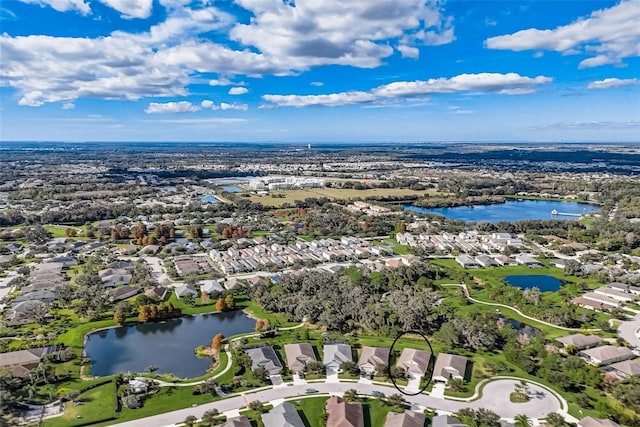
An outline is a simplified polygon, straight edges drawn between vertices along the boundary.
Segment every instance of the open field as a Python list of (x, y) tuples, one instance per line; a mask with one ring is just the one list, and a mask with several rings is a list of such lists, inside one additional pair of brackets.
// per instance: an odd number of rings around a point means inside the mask
[(286, 190), (275, 191), (266, 196), (250, 195), (250, 201), (270, 207), (280, 207), (287, 203), (292, 204), (297, 200), (302, 201), (307, 198), (316, 198), (325, 197), (334, 200), (345, 200), (358, 198), (365, 199), (370, 197), (376, 198), (412, 196), (423, 197), (429, 195), (434, 195), (439, 192), (434, 189), (416, 191), (404, 188), (399, 189), (395, 188), (379, 188), (362, 190), (350, 189), (322, 188), (314, 188), (310, 189)]
[(65, 410), (62, 416), (50, 419), (45, 421), (44, 425), (53, 427), (58, 426), (63, 426), (86, 425), (92, 422), (98, 422), (115, 418), (115, 386), (112, 381), (107, 383), (91, 389), (81, 394), (77, 399), (80, 404), (77, 405), (70, 401), (65, 403)]

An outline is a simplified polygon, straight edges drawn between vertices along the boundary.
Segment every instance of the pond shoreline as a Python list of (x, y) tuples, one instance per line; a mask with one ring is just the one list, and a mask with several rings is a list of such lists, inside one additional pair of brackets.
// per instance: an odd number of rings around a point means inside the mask
[[(110, 343), (122, 340), (127, 334), (136, 333), (139, 341), (138, 347), (145, 349), (152, 359), (160, 357), (160, 361), (149, 360), (157, 365), (164, 363), (167, 371), (179, 376), (185, 376), (174, 373), (175, 368), (166, 368), (169, 359), (161, 360), (168, 353), (152, 348), (168, 344), (183, 344), (185, 347), (180, 346), (177, 353), (171, 353), (178, 359), (185, 356), (182, 349), (189, 345), (189, 355), (194, 356), (193, 349), (198, 345), (190, 346), (191, 341), (197, 341), (199, 346), (204, 341), (202, 333), (206, 333), (210, 327), (202, 325), (201, 320), (192, 325), (196, 329), (179, 329), (174, 332), (174, 328), (185, 328), (178, 323), (162, 329), (162, 325), (172, 321), (183, 321), (187, 319), (202, 319), (203, 315), (210, 316), (223, 314), (227, 316), (218, 319), (212, 332), (217, 328), (221, 329), (221, 333), (234, 335), (253, 332), (253, 325), (249, 326), (248, 322), (250, 318), (252, 324), (256, 317), (243, 309), (237, 309), (229, 311), (220, 311), (214, 310), (203, 313), (189, 314), (175, 318), (152, 322), (129, 322), (122, 325), (115, 325), (93, 329), (83, 335), (82, 359), (88, 359), (88, 363), (81, 366), (81, 377), (86, 379), (106, 376), (114, 374), (104, 372), (97, 375), (86, 371), (93, 370), (95, 363), (103, 361), (103, 356), (107, 358), (108, 363), (113, 362), (113, 367), (119, 364), (127, 364), (123, 358), (112, 360), (110, 347)], [(122, 354), (128, 355), (132, 360), (147, 360), (143, 355), (142, 351), (129, 341), (124, 340), (125, 350)], [(106, 331), (111, 335), (99, 337), (110, 341), (98, 343), (90, 347), (90, 338), (95, 334)], [(161, 333), (174, 335), (178, 339), (163, 339), (157, 340), (147, 337), (145, 345), (144, 335)], [(118, 336), (119, 332), (109, 332), (120, 328), (125, 328), (127, 331)], [(143, 330), (136, 328), (143, 325), (147, 327)], [(233, 330), (238, 327), (243, 331), (237, 332)], [(128, 369), (137, 371), (139, 367)], [(121, 354), (114, 351), (113, 356)], [(90, 351), (93, 357), (89, 357)]]

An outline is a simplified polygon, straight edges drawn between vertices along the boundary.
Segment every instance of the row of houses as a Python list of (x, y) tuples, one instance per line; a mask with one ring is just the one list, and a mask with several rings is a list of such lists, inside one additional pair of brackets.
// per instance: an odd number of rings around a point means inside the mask
[(396, 233), (396, 241), (401, 244), (413, 247), (423, 247), (448, 252), (456, 251), (467, 252), (503, 252), (508, 248), (520, 249), (524, 248), (524, 244), (521, 239), (512, 236), (508, 233), (495, 233), (483, 235), (473, 231), (467, 231), (456, 234), (444, 232), (437, 234), (420, 233), (418, 236), (408, 232), (400, 233)]
[(481, 254), (474, 257), (466, 254), (461, 254), (455, 257), (456, 262), (466, 269), (471, 269), (483, 267), (512, 266), (517, 265), (521, 265), (533, 268), (539, 268), (543, 266), (540, 262), (528, 254), (520, 254), (516, 255), (515, 259), (502, 254), (492, 255)]
[(564, 352), (574, 351), (588, 363), (599, 367), (604, 371), (620, 379), (624, 379), (632, 377), (640, 377), (640, 359), (636, 359), (636, 355), (628, 348), (624, 347), (609, 345), (601, 345), (604, 340), (596, 335), (573, 334), (568, 336), (561, 337), (556, 339), (563, 347)]
[(225, 251), (211, 250), (209, 255), (223, 273), (228, 274), (256, 271), (262, 269), (269, 264), (279, 267), (291, 266), (297, 263), (306, 263), (343, 262), (349, 260), (382, 256), (389, 256), (393, 254), (393, 250), (385, 246), (376, 246), (365, 240), (353, 237), (344, 237), (339, 240), (333, 239), (324, 239), (308, 242), (300, 241), (287, 245), (277, 243), (269, 244), (260, 244), (246, 248), (231, 247)]
[[(362, 404), (358, 402), (348, 402), (338, 396), (332, 396), (327, 401), (325, 408), (327, 416), (326, 427), (364, 427), (364, 417)], [(297, 427), (305, 427), (306, 425), (296, 408), (290, 402), (284, 402), (265, 413), (261, 414), (262, 423), (266, 426)], [(422, 427), (425, 423), (425, 417), (424, 413), (407, 410), (401, 413), (390, 412), (385, 421), (384, 427)], [(249, 418), (244, 416), (231, 418), (221, 425), (221, 427), (252, 427)], [(445, 427), (445, 425), (435, 426), (433, 427)]]
[[(435, 361), (433, 376), (433, 380), (447, 383), (451, 378), (464, 379), (467, 374), (468, 361), (467, 357), (446, 353), (440, 353)], [(418, 349), (404, 348), (395, 364), (404, 371), (410, 379), (419, 380), (427, 373), (432, 356), (430, 352)], [(288, 369), (294, 374), (299, 374), (303, 372), (308, 364), (317, 361), (313, 347), (308, 343), (284, 344), (284, 350)], [(323, 348), (323, 363), (325, 367), (327, 376), (338, 374), (343, 363), (354, 361), (352, 348), (349, 344), (343, 343), (325, 344)], [(362, 376), (373, 377), (382, 366), (386, 366), (389, 362), (390, 352), (389, 348), (364, 346), (357, 363)], [(261, 345), (244, 349), (252, 362), (251, 370), (261, 367), (267, 370), (272, 377), (279, 374), (283, 367), (274, 349), (268, 345)]]
[(581, 307), (594, 310), (610, 312), (615, 309), (623, 307), (625, 303), (634, 302), (640, 293), (640, 288), (616, 282), (612, 282), (605, 286), (586, 293), (578, 297), (572, 299), (573, 303)]

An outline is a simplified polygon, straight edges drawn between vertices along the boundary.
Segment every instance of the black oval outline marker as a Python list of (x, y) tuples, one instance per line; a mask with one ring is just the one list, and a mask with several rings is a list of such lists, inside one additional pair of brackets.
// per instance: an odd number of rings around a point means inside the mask
[(425, 374), (429, 373), (429, 368), (434, 362), (434, 352), (430, 342), (426, 336), (422, 332), (415, 330), (409, 330), (400, 333), (394, 340), (390, 349), (389, 353), (389, 357), (387, 363), (387, 375), (391, 380), (395, 388), (401, 393), (407, 396), (415, 396), (423, 393), (432, 381), (433, 377), (433, 367), (431, 370), (429, 378), (425, 386), (421, 388), (418, 392), (414, 393), (408, 393), (404, 391), (399, 388), (390, 372), (391, 362), (391, 357), (393, 353), (393, 349), (397, 341), (402, 337), (407, 334), (417, 334), (421, 336), (428, 345), (431, 355), (427, 368), (427, 372)]

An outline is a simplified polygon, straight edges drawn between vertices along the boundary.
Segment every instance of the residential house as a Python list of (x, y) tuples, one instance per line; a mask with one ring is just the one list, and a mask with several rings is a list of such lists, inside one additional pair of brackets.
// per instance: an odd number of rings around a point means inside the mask
[(264, 426), (293, 427), (306, 427), (301, 417), (296, 409), (291, 403), (283, 402), (275, 407), (267, 413), (261, 415)]
[(528, 254), (520, 254), (516, 255), (516, 261), (520, 264), (529, 267), (534, 268), (538, 268), (543, 266), (540, 262)]
[(427, 351), (416, 349), (404, 348), (396, 364), (399, 368), (403, 369), (410, 378), (414, 378), (424, 376), (427, 370), (431, 356), (431, 353)]
[(574, 334), (555, 339), (562, 344), (565, 350), (569, 347), (573, 347), (577, 350), (581, 350), (594, 347), (603, 341), (602, 338), (595, 335)]
[(384, 427), (423, 427), (425, 424), (425, 417), (424, 413), (406, 410), (402, 413), (388, 412)]
[(590, 417), (586, 417), (579, 420), (579, 426), (584, 427), (622, 427), (617, 423), (608, 419), (599, 419)]
[(630, 302), (635, 299), (635, 295), (608, 287), (601, 287), (594, 290), (593, 292), (619, 301), (626, 302)]
[[(17, 326), (34, 323), (38, 320), (34, 316), (34, 312), (44, 309), (46, 310), (47, 305), (45, 302), (38, 300), (25, 300), (12, 305), (6, 317), (10, 326)], [(51, 317), (47, 313), (45, 317)]]
[(251, 423), (247, 416), (243, 415), (241, 416), (229, 419), (225, 422), (218, 427), (251, 427)]
[(164, 300), (168, 291), (168, 288), (164, 286), (156, 286), (146, 290), (144, 294), (149, 297), (153, 299), (160, 300), (160, 301)]
[(503, 266), (514, 266), (518, 264), (515, 260), (505, 255), (499, 255), (495, 257), (496, 262), (500, 265)]
[(608, 311), (608, 312), (612, 311), (615, 306), (609, 305), (602, 302), (594, 301), (594, 300), (582, 297), (576, 297), (571, 300), (572, 303), (586, 309), (602, 311)]
[(582, 295), (582, 299), (583, 298), (594, 301), (594, 302), (603, 304), (611, 307), (612, 308), (620, 307), (621, 303), (619, 300), (600, 294), (594, 292), (590, 292)]
[(460, 264), (463, 268), (478, 268), (481, 266), (478, 262), (468, 255), (464, 254), (461, 254), (455, 257), (455, 261)]
[(133, 393), (137, 394), (142, 393), (146, 393), (148, 390), (148, 386), (147, 381), (145, 378), (141, 377), (137, 377), (130, 380), (129, 380), (128, 384), (129, 390)]
[(266, 345), (260, 347), (250, 348), (246, 348), (245, 351), (251, 360), (251, 369), (252, 371), (259, 367), (265, 368), (269, 373), (269, 375), (278, 375), (283, 367), (274, 350), (271, 346)]
[(550, 261), (550, 265), (561, 269), (564, 269), (566, 265), (566, 260), (562, 259), (554, 259)]
[(435, 363), (433, 375), (433, 380), (447, 383), (451, 378), (463, 380), (465, 377), (467, 369), (468, 361), (467, 357), (463, 356), (445, 353), (440, 353), (437, 358)]
[(432, 418), (432, 427), (470, 427), (467, 425), (462, 423), (454, 417), (447, 415), (439, 415)]
[(325, 344), (323, 350), (324, 355), (323, 358), (323, 362), (325, 366), (327, 375), (337, 374), (340, 369), (340, 366), (345, 362), (353, 362), (351, 346), (348, 344), (337, 343), (339, 344)]
[(355, 402), (350, 403), (337, 396), (333, 396), (326, 402), (326, 412), (328, 416), (326, 424), (326, 427), (364, 427), (364, 417), (361, 403)]
[(618, 282), (612, 282), (607, 285), (607, 287), (623, 292), (632, 294), (636, 296), (640, 295), (640, 287), (635, 286), (622, 283)]
[(313, 348), (309, 343), (297, 343), (295, 344), (288, 344), (284, 345), (284, 348), (287, 361), (287, 366), (292, 373), (298, 373), (303, 371), (308, 363), (317, 361)]
[(383, 347), (375, 347), (363, 346), (361, 354), (358, 363), (361, 373), (370, 376), (375, 375), (377, 367), (380, 365), (388, 365), (389, 361), (390, 349)]
[(200, 291), (210, 295), (214, 292), (222, 292), (224, 289), (218, 280), (204, 280), (200, 282)]
[(640, 377), (640, 360), (636, 359), (637, 360), (627, 360), (611, 364), (604, 369), (608, 372), (613, 372), (617, 377), (621, 379), (625, 379), (633, 377)]
[(608, 365), (617, 362), (633, 358), (635, 356), (630, 349), (626, 347), (619, 347), (610, 345), (602, 346), (584, 350), (579, 353), (580, 356), (584, 358), (589, 363), (595, 365)]
[(0, 370), (8, 369), (13, 376), (23, 378), (29, 377), (29, 371), (37, 367), (46, 355), (55, 353), (60, 350), (60, 346), (50, 346), (48, 347), (34, 348), (26, 350), (22, 350), (3, 353), (0, 353)]
[(484, 254), (482, 254), (477, 256), (476, 255), (475, 259), (480, 266), (487, 267), (494, 267), (499, 265), (494, 259)]
[(138, 286), (126, 286), (110, 290), (109, 295), (111, 302), (121, 301), (136, 295), (142, 292), (142, 287)]
[(130, 284), (133, 276), (128, 270), (122, 269), (113, 269), (109, 269), (101, 270), (99, 273), (102, 283), (104, 287), (112, 287), (122, 285), (126, 285)]
[(14, 299), (13, 302), (17, 303), (25, 301), (30, 301), (37, 300), (42, 302), (46, 304), (49, 304), (56, 299), (57, 295), (54, 291), (44, 289), (22, 294)]
[(198, 294), (193, 286), (194, 285), (187, 284), (183, 284), (175, 287), (174, 290), (175, 293), (178, 298), (182, 298), (189, 295), (195, 296)]

